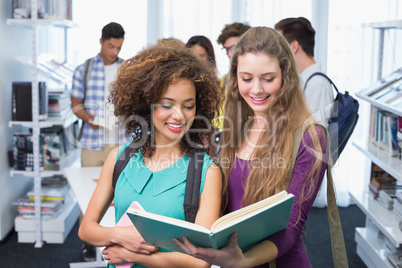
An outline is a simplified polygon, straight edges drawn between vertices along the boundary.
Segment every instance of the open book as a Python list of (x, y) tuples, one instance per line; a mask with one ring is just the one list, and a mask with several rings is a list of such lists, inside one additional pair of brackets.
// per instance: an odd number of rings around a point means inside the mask
[(92, 124), (97, 125), (104, 128), (111, 130), (113, 130), (116, 126), (117, 125), (113, 122), (112, 121), (106, 122), (105, 118), (99, 117), (96, 116), (92, 121), (89, 122)]
[(227, 245), (230, 237), (233, 233), (237, 232), (238, 236), (238, 243), (240, 248), (244, 249), (260, 241), (269, 236), (286, 228), (294, 198), (294, 196), (283, 190), (282, 192), (258, 202), (230, 213), (222, 217), (215, 221), (210, 230), (201, 226), (189, 222), (134, 209), (128, 208), (127, 214), (141, 235), (147, 243), (175, 251), (183, 252), (180, 248), (176, 246), (172, 240), (174, 238), (181, 240), (182, 236), (188, 238), (195, 246), (219, 249)]

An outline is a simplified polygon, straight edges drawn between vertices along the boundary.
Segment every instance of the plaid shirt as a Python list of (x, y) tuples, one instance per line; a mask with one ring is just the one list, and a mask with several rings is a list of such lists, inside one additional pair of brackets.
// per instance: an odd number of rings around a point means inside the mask
[[(98, 54), (94, 59), (92, 71), (88, 76), (86, 94), (84, 102), (84, 106), (88, 113), (96, 116), (94, 117), (105, 118), (105, 84), (104, 61)], [(84, 124), (82, 136), (80, 140), (81, 148), (92, 150), (103, 150), (105, 142), (104, 139), (104, 129), (102, 126), (97, 130), (92, 129), (88, 124)], [(84, 99), (83, 76), (84, 63), (76, 68), (73, 77), (71, 96), (75, 98)], [(121, 145), (129, 141), (129, 136), (125, 136), (125, 129), (119, 125), (118, 129), (119, 140), (115, 143)], [(119, 65), (125, 60), (118, 58), (118, 63)]]

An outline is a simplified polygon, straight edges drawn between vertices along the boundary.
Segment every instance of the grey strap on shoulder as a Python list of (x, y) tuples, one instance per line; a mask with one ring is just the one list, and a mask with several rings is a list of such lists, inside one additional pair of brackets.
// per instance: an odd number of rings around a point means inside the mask
[[(334, 266), (336, 268), (347, 268), (348, 266), (347, 256), (345, 246), (343, 232), (341, 227), (341, 223), (338, 210), (332, 177), (331, 167), (330, 163), (327, 163), (327, 203), (328, 201), (327, 209), (330, 231), (331, 240), (331, 244)], [(302, 126), (295, 131), (294, 138), (294, 142), (291, 161), (291, 170), (290, 174), (292, 174), (295, 165), (296, 159), (304, 133), (307, 128), (308, 127)], [(321, 126), (325, 131), (327, 139), (327, 148), (330, 149), (330, 143), (329, 134), (326, 128), (318, 124), (315, 125)], [(276, 262), (272, 260), (269, 264), (269, 268), (276, 268)]]
[(94, 62), (94, 58), (90, 58), (85, 61), (83, 69), (83, 90), (84, 88), (83, 95), (83, 102), (85, 102), (86, 95), (87, 89), (87, 85), (89, 78), (89, 76), (92, 71)]
[[(87, 89), (87, 85), (89, 78), (89, 76), (92, 71), (94, 62), (94, 58), (90, 58), (86, 60), (83, 67), (83, 75), (82, 79), (83, 91), (83, 95), (82, 104), (83, 106), (85, 101)], [(82, 123), (79, 135), (78, 136), (78, 140), (80, 140), (83, 134), (83, 131), (85, 123), (83, 120)]]
[(201, 179), (203, 160), (204, 153), (202, 148), (194, 148), (190, 156), (187, 174), (186, 184), (185, 197), (183, 205), (185, 214), (185, 220), (194, 224), (199, 205), (199, 200)]

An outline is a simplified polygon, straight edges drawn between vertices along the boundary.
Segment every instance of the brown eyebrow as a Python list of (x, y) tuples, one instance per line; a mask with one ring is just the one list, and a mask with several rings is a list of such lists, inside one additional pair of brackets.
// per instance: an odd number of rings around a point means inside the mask
[[(176, 102), (174, 99), (166, 97), (160, 99), (163, 100), (168, 100), (174, 102)], [(185, 102), (196, 100), (193, 98), (190, 98), (184, 101)]]
[[(269, 72), (267, 73), (261, 74), (261, 76), (272, 75), (272, 74), (276, 74), (278, 72)], [(252, 75), (251, 73), (245, 72), (239, 72), (239, 74), (243, 74)]]

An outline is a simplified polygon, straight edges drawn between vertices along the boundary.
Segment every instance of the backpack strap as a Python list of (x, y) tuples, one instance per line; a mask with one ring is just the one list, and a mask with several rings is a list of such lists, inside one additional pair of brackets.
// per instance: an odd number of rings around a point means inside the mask
[[(89, 78), (89, 76), (92, 71), (94, 62), (94, 58), (90, 58), (86, 60), (83, 67), (83, 75), (82, 79), (83, 87), (83, 95), (82, 104), (84, 104), (86, 96), (87, 89), (87, 85)], [(80, 140), (83, 134), (83, 131), (85, 122), (83, 120), (82, 123), (80, 131), (78, 138), (78, 140)]]
[[(336, 268), (341, 268), (348, 267), (347, 256), (345, 247), (344, 238), (339, 215), (333, 183), (332, 176), (331, 167), (330, 163), (327, 163), (327, 199), (328, 203), (327, 210), (330, 230), (331, 244), (334, 266)], [(291, 174), (292, 174), (300, 146), (306, 127), (302, 126), (295, 131), (294, 138), (294, 142), (292, 155), (291, 162)], [(315, 125), (321, 126), (326, 133), (327, 141), (327, 148), (330, 148), (330, 143), (329, 134), (326, 128), (318, 124)], [(275, 268), (276, 264), (275, 260), (269, 263), (269, 268)]]
[(84, 88), (83, 94), (84, 92), (83, 99), (83, 104), (85, 101), (87, 89), (87, 85), (89, 78), (89, 76), (92, 71), (94, 62), (94, 58), (90, 58), (85, 61), (83, 69), (83, 90)]
[[(183, 205), (185, 214), (185, 220), (194, 223), (196, 215), (198, 210), (199, 204), (199, 195), (203, 162), (203, 157), (204, 153), (202, 148), (198, 147), (194, 148), (190, 155), (189, 163), (188, 167), (186, 183), (185, 196)], [(132, 157), (135, 151), (131, 143), (120, 155), (115, 165), (113, 172), (112, 185), (114, 189), (118, 179), (121, 173), (124, 169), (129, 161)]]
[(186, 184), (185, 197), (183, 205), (185, 214), (185, 220), (194, 224), (199, 205), (199, 195), (200, 189), (202, 168), (203, 162), (203, 157), (204, 153), (202, 148), (194, 148), (190, 156), (189, 164), (187, 174)]
[(132, 157), (133, 156), (135, 151), (133, 147), (132, 146), (132, 142), (130, 145), (126, 147), (124, 151), (122, 152), (121, 153), (114, 167), (112, 180), (112, 184), (113, 188), (115, 188), (117, 181), (121, 173), (124, 169), (126, 166), (128, 162)]
[(305, 85), (303, 91), (305, 91), (307, 86), (307, 84), (310, 80), (312, 78), (315, 76), (319, 75), (325, 77), (328, 81), (334, 88), (336, 91), (338, 95), (339, 91), (336, 86), (329, 77), (325, 74), (321, 72), (316, 72), (314, 73), (306, 80)]

